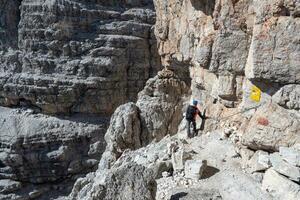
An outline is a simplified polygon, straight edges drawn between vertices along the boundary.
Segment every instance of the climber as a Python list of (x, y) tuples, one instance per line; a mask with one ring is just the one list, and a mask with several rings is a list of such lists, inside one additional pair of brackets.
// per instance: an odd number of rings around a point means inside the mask
[[(193, 101), (192, 105), (189, 105), (186, 112), (187, 128), (187, 135), (190, 139), (191, 138), (195, 136), (196, 136), (196, 131), (197, 133), (196, 126), (196, 118), (198, 114), (203, 121), (204, 117), (200, 111), (197, 107), (198, 101), (194, 100)], [(190, 127), (192, 123), (193, 129), (192, 136), (191, 134)]]

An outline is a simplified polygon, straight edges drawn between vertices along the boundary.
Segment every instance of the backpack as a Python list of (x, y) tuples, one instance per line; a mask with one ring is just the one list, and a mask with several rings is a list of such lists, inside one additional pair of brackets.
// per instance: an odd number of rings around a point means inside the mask
[(192, 121), (193, 119), (194, 121), (195, 116), (197, 113), (197, 108), (193, 106), (189, 105), (187, 109), (185, 118), (188, 120)]

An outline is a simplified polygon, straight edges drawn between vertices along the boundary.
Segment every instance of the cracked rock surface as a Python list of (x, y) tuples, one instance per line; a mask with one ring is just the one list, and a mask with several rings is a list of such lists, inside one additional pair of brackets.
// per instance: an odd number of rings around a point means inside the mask
[[(0, 200), (133, 200), (195, 200), (199, 199), (228, 200), (244, 199), (249, 200), (300, 200), (300, 59), (300, 0), (84, 0), (0, 0)], [(205, 119), (196, 118), (197, 130), (194, 138), (186, 138), (185, 110), (191, 100), (198, 100), (200, 112), (205, 112)]]
[[(116, 107), (129, 100), (134, 101), (138, 92), (142, 90), (147, 79), (154, 75), (161, 67), (158, 55), (156, 51), (156, 44), (152, 26), (155, 22), (155, 14), (152, 1), (130, 2), (117, 1), (105, 3), (104, 1), (69, 1), (41, 0), (6, 1), (1, 0), (1, 10), (6, 12), (0, 14), (1, 20), (0, 28), (11, 37), (1, 37), (0, 60), (0, 104), (6, 106), (17, 106), (21, 104), (26, 104), (40, 108), (44, 113), (90, 113), (106, 115), (111, 115)], [(19, 43), (14, 46), (10, 45), (10, 39)]]

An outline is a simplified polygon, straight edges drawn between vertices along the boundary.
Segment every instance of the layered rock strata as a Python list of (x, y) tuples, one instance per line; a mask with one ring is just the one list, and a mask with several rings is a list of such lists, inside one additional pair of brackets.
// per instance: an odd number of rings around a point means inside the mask
[(77, 178), (97, 169), (98, 163), (106, 147), (104, 139), (110, 116), (119, 105), (137, 99), (137, 93), (144, 88), (146, 81), (161, 69), (160, 59), (157, 53), (156, 42), (153, 32), (155, 17), (153, 2), (149, 0), (138, 1), (68, 0), (0, 0), (0, 105), (5, 107), (0, 107), (0, 199), (47, 199), (54, 198), (62, 194), (66, 195), (71, 191), (72, 185)]
[[(0, 14), (2, 33), (7, 36), (1, 40), (1, 55), (0, 101), (1, 105), (31, 107), (32, 111), (3, 109), (3, 143), (0, 158), (0, 197), (4, 199), (30, 199), (64, 195), (61, 199), (172, 199), (176, 198), (191, 199), (201, 198), (206, 199), (299, 199), (300, 189), (299, 146), (300, 142), (299, 87), (299, 21), (300, 5), (298, 0), (269, 0), (265, 1), (251, 0), (175, 0), (168, 1), (154, 0), (157, 16), (155, 35), (159, 41), (158, 50), (166, 69), (150, 80), (139, 94), (136, 103), (128, 103), (116, 108), (105, 136), (106, 148), (102, 141), (103, 125), (92, 122), (84, 123), (82, 113), (110, 115), (118, 105), (129, 100), (135, 100), (135, 94), (142, 88), (146, 80), (160, 68), (155, 49), (153, 31), (154, 15), (152, 1), (85, 1), (49, 0), (45, 1), (23, 0), (3, 4), (1, 8), (8, 8)], [(183, 114), (191, 80), (191, 98), (200, 100), (201, 110), (206, 107), (207, 118), (200, 136), (192, 139), (186, 139)], [(58, 119), (33, 112), (53, 113), (80, 113), (80, 119)], [(66, 195), (75, 179), (98, 166), (97, 171), (77, 180), (70, 195)], [(12, 17), (7, 13), (19, 13), (14, 4), (21, 4), (20, 17)], [(19, 19), (19, 35), (9, 34), (15, 30)], [(18, 38), (18, 51), (15, 43), (13, 38)], [(59, 182), (56, 188), (48, 184)], [(2, 23), (7, 19), (11, 19), (12, 23)], [(46, 184), (37, 188), (35, 183)], [(222, 132), (214, 130), (218, 128), (226, 129)], [(33, 167), (38, 174), (32, 176)], [(191, 168), (192, 163), (198, 163), (196, 167)], [(98, 165), (98, 160), (104, 150), (101, 160)], [(12, 130), (5, 127), (18, 127)], [(50, 194), (52, 190), (59, 194)]]
[(163, 64), (172, 68), (173, 64), (190, 67), (191, 75), (193, 79), (193, 90), (195, 97), (200, 98), (208, 95), (219, 100), (229, 107), (236, 106), (243, 100), (248, 105), (250, 85), (257, 85), (262, 91), (263, 101), (274, 97), (275, 101), (284, 107), (297, 110), (297, 101), (299, 94), (297, 87), (299, 79), (299, 51), (297, 39), (297, 35), (293, 35), (299, 28), (299, 1), (267, 1), (263, 3), (256, 1), (205, 1), (186, 0), (165, 2), (159, 0), (155, 2), (157, 12), (156, 35), (159, 41), (159, 52), (163, 59)]
[[(0, 179), (9, 181), (11, 180), (16, 181), (20, 186), (10, 191), (0, 191), (0, 194), (6, 193), (9, 200), (9, 193), (14, 193), (18, 196), (25, 198), (29, 198), (28, 193), (35, 191), (42, 194), (35, 196), (37, 197), (51, 189), (52, 185), (58, 185), (62, 182), (69, 187), (62, 186), (55, 189), (53, 194), (70, 190), (71, 184), (75, 181), (77, 176), (82, 176), (91, 171), (96, 169), (101, 155), (105, 148), (106, 144), (103, 139), (109, 119), (100, 117), (90, 116), (55, 117), (51, 117), (41, 114), (34, 114), (32, 110), (12, 109), (0, 107), (0, 135), (1, 139), (0, 144)], [(52, 194), (48, 194), (49, 199)], [(5, 199), (4, 196), (0, 197)]]
[[(206, 107), (208, 111), (207, 115), (212, 119), (207, 119), (207, 131), (221, 125), (221, 121), (235, 121), (240, 124), (246, 116), (245, 122), (254, 115), (263, 117), (270, 123), (263, 125), (257, 123), (258, 117), (253, 118), (251, 122), (244, 124), (243, 130), (245, 134), (244, 144), (252, 148), (272, 151), (277, 150), (280, 145), (289, 146), (295, 143), (299, 143), (299, 96), (300, 64), (299, 37), (296, 33), (300, 31), (299, 20), (300, 5), (298, 0), (283, 1), (279, 0), (258, 1), (242, 0), (237, 1), (229, 0), (224, 1), (218, 0), (211, 1), (203, 0), (196, 1), (192, 0), (166, 1), (154, 0), (157, 14), (157, 21), (155, 31), (158, 41), (158, 47), (162, 60), (163, 65), (178, 72), (178, 75), (185, 76), (182, 72), (182, 68), (189, 68), (190, 76), (192, 80), (191, 88), (192, 94), (191, 98), (199, 99), (201, 103), (201, 108)], [(285, 116), (282, 121), (279, 116)]]
[[(1, 16), (4, 24), (2, 28), (10, 37), (1, 37), (0, 41), (5, 45), (1, 48), (0, 69), (0, 104), (6, 106), (16, 106), (23, 104), (37, 107), (46, 113), (90, 113), (107, 115), (112, 114), (117, 106), (130, 100), (134, 101), (138, 92), (142, 90), (147, 79), (157, 72), (160, 67), (159, 57), (156, 52), (156, 45), (152, 27), (155, 22), (155, 16), (152, 1), (132, 2), (115, 1), (111, 2), (97, 1), (67, 1), (45, 0), (39, 1), (25, 0), (20, 2), (8, 3), (3, 2), (3, 10), (11, 10), (11, 14), (4, 12)], [(18, 46), (10, 46), (9, 40), (18, 41)], [(16, 3), (20, 3), (20, 10), (18, 10)], [(14, 16), (14, 12), (20, 15)]]

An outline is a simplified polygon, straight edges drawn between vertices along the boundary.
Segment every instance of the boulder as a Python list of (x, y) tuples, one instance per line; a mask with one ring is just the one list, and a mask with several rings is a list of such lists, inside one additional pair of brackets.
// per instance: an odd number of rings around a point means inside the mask
[(285, 177), (277, 173), (274, 169), (270, 168), (266, 172), (263, 179), (262, 185), (262, 189), (270, 193), (274, 198), (278, 199), (291, 200), (295, 200), (300, 199), (300, 185), (297, 184)]
[(283, 157), (280, 156), (279, 153), (274, 153), (270, 155), (270, 160), (273, 170), (274, 170), (283, 175), (288, 177), (288, 178), (297, 182), (300, 182), (300, 168), (296, 167), (289, 163), (285, 161), (284, 161)]
[(157, 76), (148, 80), (144, 89), (140, 92), (138, 96), (138, 100), (136, 104), (139, 107), (142, 126), (142, 136), (141, 140), (143, 145), (152, 141), (159, 141), (168, 134), (173, 135), (177, 133), (178, 129), (178, 125), (182, 119), (182, 113), (184, 97), (188, 93), (188, 89), (187, 85), (180, 77), (176, 75), (173, 71), (164, 69), (165, 70), (160, 71)]
[(187, 160), (185, 163), (184, 170), (186, 179), (187, 178), (194, 179), (194, 180), (198, 180), (202, 177), (203, 173), (207, 166), (207, 161), (205, 160)]
[(219, 182), (216, 183), (220, 193), (223, 199), (230, 200), (242, 199), (253, 200), (272, 200), (273, 198), (266, 192), (261, 190), (260, 186), (261, 185), (257, 182), (251, 177), (243, 173), (238, 171), (232, 172), (229, 170), (217, 174), (216, 177)]
[(127, 103), (117, 108), (111, 119), (109, 127), (105, 135), (105, 140), (107, 144), (105, 154), (102, 159), (100, 165), (105, 168), (109, 168), (111, 162), (117, 160), (122, 154), (126, 149), (133, 150), (141, 147), (141, 124), (139, 116), (139, 110), (137, 106), (133, 103)]
[(113, 171), (106, 177), (105, 186), (98, 188), (101, 190), (95, 190), (92, 196), (94, 198), (99, 198), (105, 200), (116, 199), (133, 200), (131, 199), (142, 200), (154, 200), (156, 191), (156, 184), (154, 178), (154, 173), (150, 170), (142, 166), (138, 165), (134, 163), (130, 163), (119, 168), (111, 170)]
[(294, 149), (296, 148), (280, 147), (279, 149), (279, 153), (282, 158), (289, 163), (295, 166), (296, 166), (300, 167), (300, 150)]
[(128, 103), (119, 107), (112, 116), (110, 126), (105, 136), (107, 147), (102, 160), (101, 158), (100, 167), (108, 168), (112, 162), (116, 161), (126, 149), (130, 150), (134, 150), (153, 142), (151, 141), (157, 142), (164, 138), (167, 135), (173, 135), (177, 133), (178, 125), (181, 119), (181, 113), (183, 106), (183, 97), (187, 92), (188, 88), (185, 83), (170, 70), (163, 70), (156, 76), (148, 81), (144, 89), (139, 94), (137, 103)]
[(154, 200), (155, 198), (156, 189), (155, 176), (153, 172), (145, 167), (137, 164), (133, 162), (127, 162), (129, 163), (124, 163), (120, 166), (116, 166), (112, 168), (106, 172), (102, 171), (101, 176), (96, 178), (98, 179), (91, 183), (92, 179), (82, 179), (76, 183), (71, 194), (71, 199), (80, 199), (84, 200), (93, 199), (101, 199), (106, 200), (117, 199), (132, 200), (130, 199), (145, 200)]
[(273, 151), (278, 151), (280, 146), (284, 146), (288, 147), (300, 142), (300, 134), (299, 130), (300, 126), (300, 121), (296, 114), (285, 109), (280, 106), (271, 103), (267, 103), (258, 108), (251, 119), (247, 126), (243, 132), (241, 139), (242, 144), (252, 149), (258, 150)]
[(278, 104), (288, 109), (292, 109), (299, 110), (300, 108), (300, 85), (294, 84), (290, 84), (285, 86), (284, 86), (272, 96), (272, 100)]
[(238, 152), (242, 159), (242, 166), (244, 169), (248, 167), (248, 163), (252, 156), (253, 156), (255, 152), (247, 148), (244, 148), (242, 147), (236, 150)]
[(184, 153), (184, 149), (182, 147), (180, 148), (179, 148), (175, 151), (172, 152), (171, 161), (172, 159), (172, 166), (175, 173), (179, 173), (183, 171), (185, 167)]
[(247, 165), (249, 166), (250, 170), (251, 173), (255, 172), (259, 172), (264, 171), (270, 167), (271, 167), (271, 164), (269, 158), (269, 153), (264, 151), (259, 150), (257, 151), (256, 151), (252, 157), (248, 162)]

